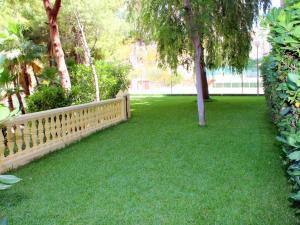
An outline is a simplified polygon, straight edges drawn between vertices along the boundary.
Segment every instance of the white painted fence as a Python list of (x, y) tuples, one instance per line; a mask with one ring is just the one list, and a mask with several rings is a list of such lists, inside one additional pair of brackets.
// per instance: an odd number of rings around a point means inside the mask
[(114, 99), (98, 102), (62, 108), (46, 111), (24, 115), (12, 119), (1, 124), (2, 131), (0, 134), (0, 174), (9, 170), (26, 164), (33, 160), (51, 152), (63, 148), (67, 145), (80, 140), (80, 139), (100, 130), (114, 125), (127, 120), (130, 116), (130, 104), (128, 95), (123, 95)]

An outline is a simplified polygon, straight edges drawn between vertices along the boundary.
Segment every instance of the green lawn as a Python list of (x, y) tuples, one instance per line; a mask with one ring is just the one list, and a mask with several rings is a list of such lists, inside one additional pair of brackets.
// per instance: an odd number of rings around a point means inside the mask
[(24, 179), (11, 190), (0, 193), (0, 216), (7, 215), (12, 224), (38, 225), (55, 224), (123, 224), (159, 224), (182, 225), (186, 224), (247, 225), (253, 224), (262, 225), (275, 225), (296, 224), (296, 220), (287, 198), (290, 192), (280, 158), (280, 148), (275, 139), (275, 130), (270, 122), (263, 97), (214, 97), (212, 102), (207, 102), (207, 128), (197, 127), (196, 97), (153, 97), (151, 98), (137, 98), (132, 102), (133, 116), (131, 121), (93, 135), (88, 138), (61, 151), (52, 154), (13, 173)]

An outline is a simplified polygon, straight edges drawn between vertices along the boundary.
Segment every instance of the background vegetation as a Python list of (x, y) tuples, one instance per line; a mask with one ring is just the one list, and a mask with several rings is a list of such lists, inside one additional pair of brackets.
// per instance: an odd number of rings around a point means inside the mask
[(270, 13), (266, 20), (266, 24), (270, 29), (270, 35), (269, 40), (273, 47), (271, 54), (265, 58), (262, 67), (262, 72), (264, 79), (265, 92), (272, 118), (279, 130), (279, 135), (277, 139), (282, 143), (284, 164), (287, 169), (289, 179), (293, 186), (293, 192), (290, 197), (296, 206), (300, 207), (300, 54), (299, 50), (300, 44), (300, 1), (288, 0), (284, 9), (273, 9)]
[[(47, 17), (43, 3), (38, 0), (23, 1), (9, 0), (0, 2), (1, 15), (0, 30), (0, 99), (8, 105), (11, 111), (18, 109), (21, 113), (37, 111), (74, 104), (80, 104), (95, 101), (95, 83), (87, 54), (83, 44), (83, 37), (77, 19), (79, 18), (86, 39), (96, 66), (97, 75), (100, 88), (101, 99), (105, 99), (115, 97), (119, 90), (127, 89), (128, 85), (127, 76), (129, 72), (128, 59), (130, 40), (130, 25), (126, 20), (126, 13), (123, 0), (112, 1), (101, 1), (97, 0), (91, 1), (82, 0), (75, 3), (71, 1), (63, 1), (58, 14), (58, 24), (62, 46), (71, 80), (72, 88), (70, 92), (64, 95), (59, 88), (60, 84), (59, 73), (56, 60), (52, 52)], [(46, 103), (51, 94), (53, 101)]]

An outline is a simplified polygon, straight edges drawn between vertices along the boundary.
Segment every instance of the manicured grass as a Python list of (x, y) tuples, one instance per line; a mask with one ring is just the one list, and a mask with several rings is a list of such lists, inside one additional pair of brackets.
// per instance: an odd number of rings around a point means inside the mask
[(80, 142), (33, 163), (15, 172), (23, 181), (10, 190), (0, 193), (0, 216), (7, 215), (12, 224), (43, 224), (161, 224), (180, 225), (187, 224), (248, 225), (252, 224), (263, 225), (275, 225), (296, 224), (296, 220), (287, 200), (289, 188), (281, 166), (280, 149), (275, 140), (275, 131), (269, 121), (263, 97), (214, 97), (212, 102), (207, 103), (207, 114), (208, 126), (202, 129), (197, 126), (196, 102), (194, 97), (159, 97), (137, 98), (132, 102), (133, 116), (129, 122), (98, 133)]

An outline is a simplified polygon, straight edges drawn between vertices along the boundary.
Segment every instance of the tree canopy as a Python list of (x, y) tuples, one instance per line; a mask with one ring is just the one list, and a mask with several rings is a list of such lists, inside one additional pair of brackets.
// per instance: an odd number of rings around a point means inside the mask
[(208, 68), (215, 68), (228, 66), (234, 69), (241, 70), (247, 66), (249, 55), (251, 48), (251, 35), (254, 21), (259, 15), (260, 9), (266, 10), (270, 4), (270, 0), (249, 0), (245, 1), (241, 0), (234, 1), (228, 0), (190, 0), (194, 15), (192, 28), (186, 22), (186, 12), (182, 1), (174, 0), (142, 0), (138, 1), (134, 0), (131, 3), (131, 9), (138, 12), (133, 18), (137, 20), (137, 31), (143, 38), (157, 42), (160, 55), (161, 62), (170, 66), (175, 70), (179, 64), (190, 65), (193, 61), (193, 51), (189, 35), (190, 29), (199, 32), (205, 52), (205, 61)]
[[(97, 88), (96, 81), (100, 85), (103, 91), (101, 94), (104, 99), (115, 97), (118, 91), (128, 87), (127, 72), (129, 67), (125, 65), (128, 61), (127, 41), (129, 36), (130, 25), (126, 19), (127, 8), (124, 6), (125, 0), (110, 1), (106, 0), (80, 0), (75, 2), (70, 0), (30, 0), (26, 1), (18, 0), (6, 0), (0, 2), (1, 15), (0, 24), (0, 100), (6, 100), (12, 112), (19, 105), (22, 110), (23, 100), (28, 101), (35, 93), (40, 91), (42, 96), (46, 91), (42, 93), (43, 86), (52, 87), (62, 86), (72, 99), (72, 104), (79, 104), (94, 101), (94, 96), (100, 96), (93, 91)], [(87, 67), (92, 58), (98, 65), (92, 70), (104, 71), (98, 77), (95, 72), (94, 81), (90, 80), (91, 74)], [(91, 58), (87, 58), (87, 48), (89, 50)], [(80, 16), (80, 26), (75, 15)], [(19, 104), (15, 104), (15, 95), (18, 99)], [(87, 40), (85, 44), (83, 44), (83, 39)], [(83, 38), (82, 29), (85, 34)]]
[(258, 17), (260, 9), (266, 10), (270, 4), (270, 0), (181, 0), (132, 0), (130, 6), (132, 14), (132, 18), (137, 21), (137, 34), (142, 38), (157, 42), (161, 63), (170, 67), (175, 71), (179, 65), (195, 66), (197, 94), (199, 125), (204, 126), (205, 122), (204, 97), (205, 92), (204, 90), (206, 79), (205, 67), (216, 68), (228, 66), (235, 70), (240, 71), (247, 66), (249, 55), (251, 48), (251, 33), (254, 20)]

